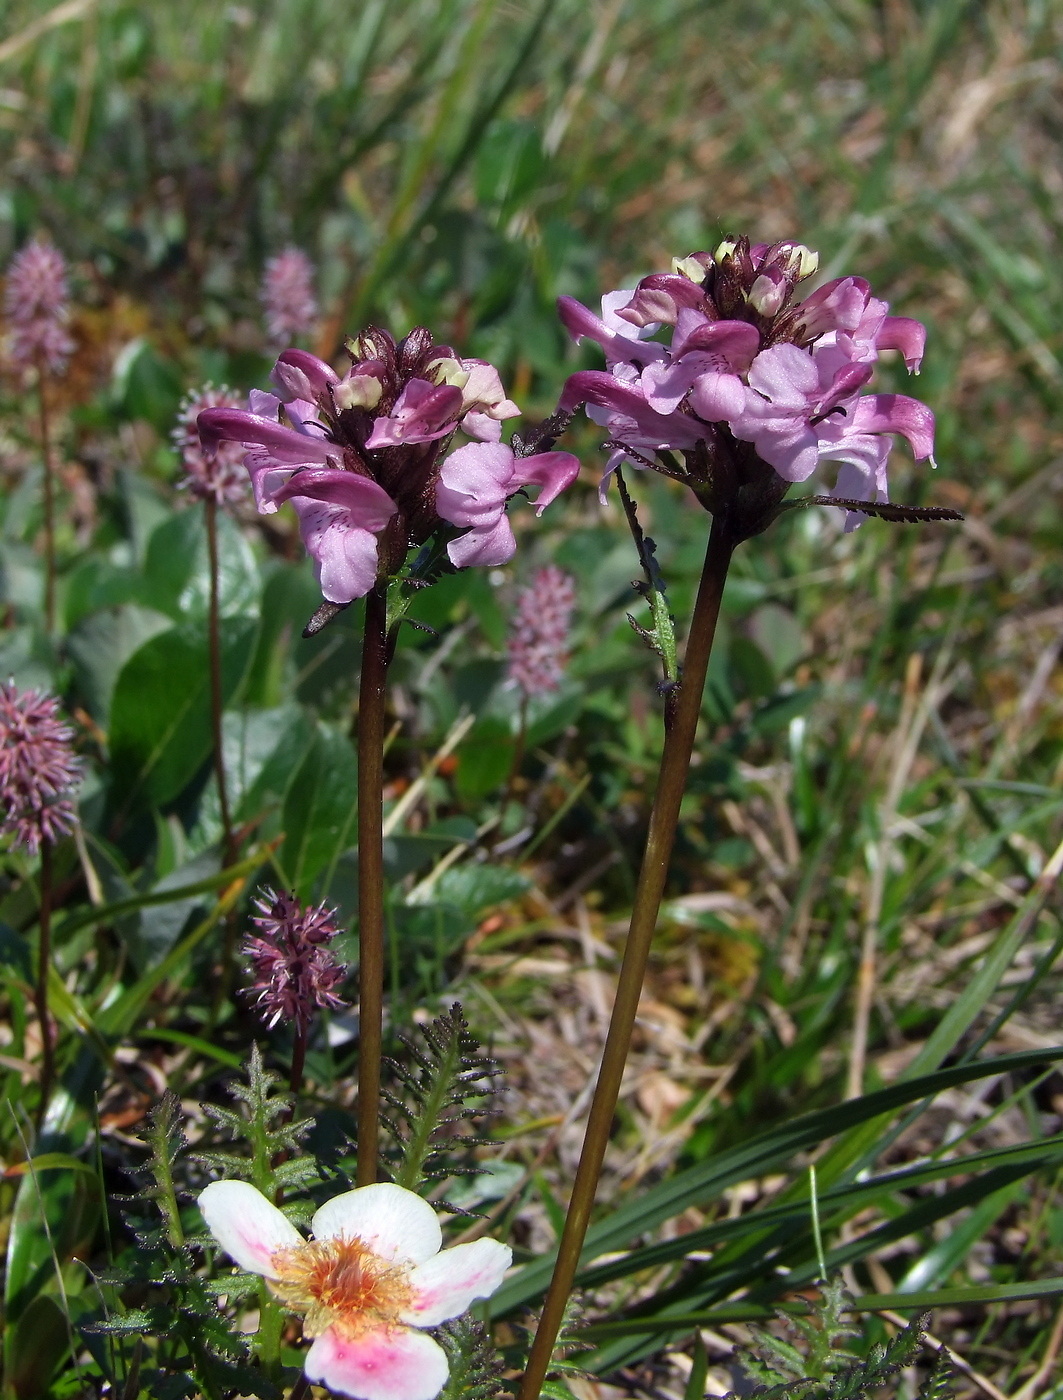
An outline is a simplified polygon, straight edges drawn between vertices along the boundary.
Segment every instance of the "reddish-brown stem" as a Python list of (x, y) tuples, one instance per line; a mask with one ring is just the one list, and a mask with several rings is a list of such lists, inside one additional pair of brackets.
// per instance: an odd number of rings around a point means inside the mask
[(37, 377), (39, 424), (43, 471), (43, 501), (45, 552), (44, 620), (46, 633), (52, 635), (55, 625), (56, 574), (55, 557), (55, 490), (52, 454), (49, 410), (46, 387), (47, 373), (43, 356), (37, 355)]
[(686, 649), (680, 690), (668, 719), (659, 776), (611, 1020), (556, 1263), (520, 1391), (520, 1400), (537, 1400), (545, 1381), (578, 1266), (608, 1143), (676, 831), (700, 710), (708, 663), (730, 560), (735, 543), (727, 518), (718, 514), (713, 521)]
[(39, 930), (37, 979), (35, 991), (35, 1007), (38, 1019), (42, 1044), (42, 1062), (39, 1099), (37, 1113), (37, 1127), (39, 1132), (45, 1117), (54, 1079), (54, 1044), (48, 1005), (48, 988), (51, 958), (52, 868), (52, 850), (50, 841), (42, 835), (41, 846)]
[(359, 896), (359, 1054), (357, 1120), (357, 1187), (376, 1181), (379, 1146), (379, 1110), (380, 1106), (385, 933), (382, 806), (386, 684), (389, 658), (387, 627), (387, 584), (379, 582), (366, 597), (358, 721), (358, 874)]
[(223, 832), (223, 863), (227, 866), (234, 864), (238, 856), (233, 833), (223, 754), (223, 700), (220, 631), (220, 605), (219, 564), (217, 530), (217, 503), (209, 498), (204, 501), (209, 567), (208, 643), (209, 658), (212, 732), (214, 751), (214, 764)]

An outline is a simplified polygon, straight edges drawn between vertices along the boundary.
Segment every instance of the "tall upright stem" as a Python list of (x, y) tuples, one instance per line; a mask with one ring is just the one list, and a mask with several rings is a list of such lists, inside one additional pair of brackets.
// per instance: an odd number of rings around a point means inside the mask
[(55, 504), (54, 469), (52, 455), (49, 408), (46, 389), (47, 373), (43, 355), (37, 355), (37, 379), (39, 422), (43, 470), (43, 495), (45, 550), (45, 581), (44, 604), (45, 629), (48, 636), (54, 632), (55, 623), (56, 568), (55, 563)]
[(736, 543), (726, 516), (716, 515), (713, 522), (687, 644), (680, 691), (667, 724), (660, 771), (611, 1020), (554, 1271), (520, 1391), (520, 1400), (536, 1400), (545, 1380), (579, 1262), (612, 1125), (669, 864), (699, 716), (706, 674), (730, 560)]
[(378, 583), (366, 597), (366, 604), (358, 720), (359, 1016), (359, 1029), (357, 1186), (375, 1182), (378, 1163), (385, 935), (382, 809), (383, 751), (385, 732), (385, 696), (389, 654), (387, 631), (387, 584)]
[(223, 703), (220, 634), (220, 598), (217, 526), (217, 502), (208, 497), (204, 502), (209, 566), (209, 590), (208, 635), (212, 729), (215, 773), (223, 831), (223, 863), (227, 866), (235, 863), (237, 857), (228, 798), (223, 749)]
[(41, 847), (39, 931), (37, 979), (35, 993), (35, 1007), (39, 1024), (42, 1043), (42, 1065), (40, 1083), (40, 1094), (37, 1113), (37, 1127), (39, 1131), (45, 1117), (54, 1079), (54, 1045), (48, 1005), (48, 986), (51, 961), (52, 851), (50, 840), (42, 836)]

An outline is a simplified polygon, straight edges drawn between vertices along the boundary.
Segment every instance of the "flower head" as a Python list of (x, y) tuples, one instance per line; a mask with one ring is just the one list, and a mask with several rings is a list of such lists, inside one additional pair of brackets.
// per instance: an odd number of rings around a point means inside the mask
[(536, 572), (530, 585), (519, 593), (509, 644), (508, 675), (529, 698), (556, 691), (559, 687), (567, 659), (568, 632), (575, 601), (574, 579), (555, 566), (548, 566)]
[(265, 314), (268, 333), (272, 342), (280, 344), (311, 334), (318, 314), (318, 304), (313, 290), (314, 268), (308, 256), (297, 247), (291, 246), (267, 262), (263, 279), (261, 298)]
[[(795, 242), (754, 245), (740, 238), (725, 240), (714, 254), (699, 252), (673, 263), (673, 272), (649, 275), (635, 289), (607, 293), (600, 318), (572, 298), (560, 298), (559, 315), (576, 338), (594, 338), (604, 350), (608, 370), (575, 373), (564, 387), (562, 410), (586, 404), (588, 415), (608, 428), (612, 453), (606, 475), (623, 461), (653, 467), (687, 482), (709, 511), (731, 510), (740, 537), (759, 532), (771, 520), (790, 484), (807, 479), (823, 459), (843, 463), (834, 494), (851, 500), (886, 501), (886, 467), (893, 435), (906, 437), (917, 460), (932, 459), (934, 418), (921, 402), (900, 394), (862, 394), (881, 350), (899, 349), (910, 372), (919, 369), (926, 332), (914, 319), (888, 316), (888, 304), (873, 297), (866, 281), (853, 277), (834, 279), (802, 301), (795, 300), (798, 285), (815, 272), (819, 256)], [(860, 518), (850, 511), (848, 529)]]
[(271, 1028), (282, 1020), (293, 1023), (304, 1036), (315, 1008), (341, 1009), (345, 1004), (336, 991), (344, 979), (345, 969), (327, 946), (339, 931), (334, 922), (336, 911), (325, 905), (302, 907), (293, 896), (265, 888), (254, 901), (261, 914), (252, 921), (259, 933), (250, 936), (242, 951), (250, 961), (254, 978), (250, 993)]
[(42, 842), (53, 842), (73, 829), (77, 820), (73, 794), (81, 776), (81, 763), (70, 748), (74, 732), (59, 718), (59, 700), (36, 690), (19, 691), (11, 681), (0, 686), (0, 799), (4, 808), (0, 821), (0, 835), (11, 836), (16, 844), (35, 856)]
[(69, 298), (66, 263), (59, 251), (50, 244), (34, 240), (19, 251), (9, 265), (4, 300), (4, 310), (10, 329), (8, 352), (11, 361), (20, 368), (42, 367), (53, 374), (61, 374), (75, 347), (68, 332)]
[(180, 455), (185, 474), (179, 484), (179, 489), (186, 490), (201, 500), (212, 500), (219, 506), (236, 504), (246, 499), (248, 483), (243, 466), (244, 449), (237, 443), (223, 443), (211, 456), (204, 452), (196, 425), (200, 413), (209, 408), (239, 409), (241, 400), (224, 385), (216, 388), (209, 383), (187, 394), (181, 404), (177, 420), (171, 436), (175, 448)]
[[(248, 411), (209, 408), (199, 416), (199, 433), (208, 456), (224, 443), (241, 444), (260, 513), (273, 513), (284, 500), (293, 503), (326, 600), (341, 605), (368, 593), (378, 578), (392, 575), (403, 564), (408, 549), (445, 532), (448, 555), (456, 566), (505, 563), (516, 547), (506, 514), (507, 501), (526, 486), (539, 486), (539, 512), (578, 475), (579, 461), (569, 453), (544, 452), (521, 458), (500, 441), (502, 422), (520, 412), (505, 395), (497, 369), (483, 361), (458, 358), (450, 347), (436, 345), (427, 329), (417, 328), (398, 343), (388, 332), (372, 328), (346, 345), (353, 364), (343, 377), (310, 353), (292, 348), (281, 354), (270, 376), (276, 393), (252, 392)], [(446, 456), (452, 437), (459, 430), (472, 440)]]
[(285, 1307), (303, 1316), (303, 1335), (313, 1340), (303, 1366), (308, 1379), (354, 1400), (434, 1400), (447, 1381), (448, 1363), (441, 1346), (422, 1331), (464, 1313), (475, 1299), (488, 1297), (498, 1289), (512, 1258), (509, 1248), (487, 1238), (441, 1250), (442, 1234), (435, 1212), (421, 1197), (396, 1185), (380, 1183), (349, 1191), (329, 1200), (312, 1218), (312, 1240), (305, 1240), (285, 1216), (251, 1185), (237, 1180), (211, 1183), (199, 1197), (200, 1212), (217, 1242), (241, 1268), (262, 1275)]

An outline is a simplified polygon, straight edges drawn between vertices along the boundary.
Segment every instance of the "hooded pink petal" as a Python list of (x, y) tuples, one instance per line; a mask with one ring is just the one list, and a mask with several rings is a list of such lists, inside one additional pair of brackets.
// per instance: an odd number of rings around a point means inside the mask
[(210, 1183), (198, 1197), (199, 1209), (207, 1226), (221, 1247), (242, 1269), (271, 1278), (278, 1276), (272, 1262), (276, 1251), (302, 1245), (305, 1241), (288, 1219), (253, 1186), (243, 1181), (225, 1180)]
[(304, 1360), (304, 1371), (310, 1381), (324, 1385), (335, 1394), (360, 1400), (434, 1400), (446, 1383), (449, 1372), (448, 1360), (441, 1347), (429, 1335), (406, 1328), (386, 1328), (347, 1339), (337, 1327), (330, 1327), (315, 1339)]
[(275, 386), (282, 401), (303, 400), (313, 401), (339, 382), (339, 377), (328, 364), (309, 352), (292, 347), (280, 354), (269, 377)]
[(497, 1241), (483, 1239), (448, 1248), (412, 1270), (409, 1279), (415, 1295), (413, 1303), (402, 1315), (402, 1320), (418, 1327), (431, 1327), (465, 1312), (474, 1300), (491, 1296), (499, 1287), (512, 1260), (512, 1250)]
[(541, 515), (547, 506), (578, 477), (580, 466), (579, 460), (573, 454), (560, 451), (552, 451), (514, 460), (511, 482), (513, 489), (530, 485), (537, 485), (541, 488), (536, 501), (536, 514)]
[(226, 408), (210, 408), (200, 414), (197, 421), (201, 439), (205, 451), (211, 453), (224, 441), (238, 442), (249, 448), (262, 447), (274, 464), (295, 467), (325, 462), (339, 456), (339, 449), (317, 432), (300, 432), (252, 412)]
[(444, 436), (453, 429), (462, 407), (462, 391), (453, 385), (434, 385), (423, 379), (411, 379), (403, 389), (389, 416), (377, 418), (366, 446), (369, 450), (432, 441)]
[(935, 421), (933, 412), (919, 401), (904, 395), (876, 394), (861, 397), (849, 417), (849, 428), (853, 433), (896, 434), (905, 437), (911, 446), (916, 461), (922, 461), (933, 456)]

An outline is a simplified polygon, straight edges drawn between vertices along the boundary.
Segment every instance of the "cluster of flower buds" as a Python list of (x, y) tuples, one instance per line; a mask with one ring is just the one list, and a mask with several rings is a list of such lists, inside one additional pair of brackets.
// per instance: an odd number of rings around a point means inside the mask
[(74, 829), (77, 819), (73, 795), (81, 777), (81, 763), (72, 750), (73, 731), (59, 717), (59, 700), (36, 690), (19, 691), (12, 682), (0, 685), (0, 797), (2, 804), (0, 835), (12, 837), (15, 845), (35, 856), (43, 842), (53, 843)]
[(4, 308), (10, 331), (7, 351), (10, 361), (20, 369), (39, 368), (54, 375), (61, 374), (75, 346), (66, 327), (70, 315), (66, 264), (60, 252), (48, 242), (32, 241), (16, 254), (9, 267), (5, 289)]
[[(451, 348), (434, 344), (428, 330), (418, 327), (397, 343), (387, 331), (370, 329), (346, 345), (353, 365), (343, 377), (306, 350), (290, 349), (281, 354), (270, 376), (275, 392), (252, 391), (248, 411), (212, 407), (199, 415), (199, 433), (208, 456), (227, 441), (243, 445), (259, 512), (272, 514), (284, 501), (292, 501), (326, 601), (346, 605), (401, 568), (408, 550), (446, 530), (448, 556), (455, 566), (503, 564), (516, 546), (506, 514), (507, 500), (524, 487), (537, 484), (539, 513), (578, 475), (579, 461), (569, 453), (549, 451), (521, 458), (500, 441), (502, 421), (520, 412), (505, 395), (497, 370), (485, 361), (459, 358)], [(456, 429), (473, 440), (445, 455)]]
[(244, 449), (237, 443), (224, 443), (211, 455), (204, 453), (197, 426), (199, 414), (209, 408), (239, 409), (241, 401), (227, 386), (214, 387), (210, 383), (190, 392), (181, 403), (176, 423), (172, 433), (172, 442), (181, 459), (185, 474), (177, 486), (202, 500), (213, 500), (218, 507), (237, 504), (247, 498), (248, 482), (243, 466)]
[(345, 967), (339, 963), (328, 946), (339, 932), (335, 922), (336, 911), (325, 904), (303, 907), (291, 894), (263, 889), (254, 902), (260, 913), (252, 921), (259, 933), (250, 936), (242, 951), (251, 963), (253, 978), (250, 996), (271, 1029), (282, 1021), (292, 1025), (299, 1034), (305, 1035), (316, 1009), (340, 1010), (346, 1005), (337, 992), (345, 977)]
[(266, 265), (261, 290), (261, 298), (271, 344), (282, 345), (312, 333), (318, 314), (318, 304), (313, 290), (314, 268), (308, 256), (299, 248), (292, 246), (269, 260)]
[(529, 587), (522, 590), (518, 596), (508, 647), (508, 677), (530, 698), (558, 691), (568, 657), (569, 630), (575, 602), (575, 584), (573, 578), (554, 565), (536, 571)]
[[(886, 467), (893, 433), (907, 438), (918, 461), (933, 457), (933, 413), (917, 400), (896, 394), (863, 394), (881, 350), (899, 349), (910, 372), (919, 370), (926, 332), (918, 321), (892, 316), (863, 279), (851, 276), (827, 282), (802, 301), (794, 300), (797, 287), (817, 271), (818, 255), (796, 242), (751, 245), (745, 237), (725, 240), (713, 254), (699, 252), (673, 262), (673, 272), (645, 277), (634, 290), (613, 291), (603, 297), (601, 318), (572, 298), (560, 298), (559, 313), (574, 337), (595, 339), (604, 351), (609, 371), (577, 372), (566, 384), (560, 408), (571, 412), (580, 405), (610, 433), (608, 473), (623, 462), (652, 467), (686, 482), (709, 512), (729, 512), (735, 538), (745, 538), (766, 528), (791, 484), (808, 479), (822, 459), (842, 462), (833, 495), (859, 502), (887, 500)], [(850, 528), (861, 518), (851, 511), (846, 525)]]

